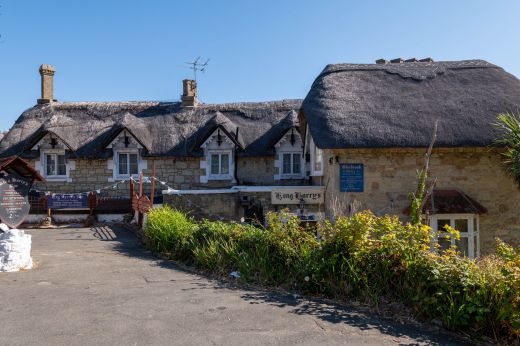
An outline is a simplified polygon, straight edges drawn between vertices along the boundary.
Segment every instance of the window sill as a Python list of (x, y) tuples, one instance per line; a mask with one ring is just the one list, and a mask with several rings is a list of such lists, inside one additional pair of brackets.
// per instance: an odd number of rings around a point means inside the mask
[(304, 179), (304, 176), (302, 175), (282, 175), (280, 178), (280, 180), (297, 180)]
[(69, 178), (70, 177), (64, 176), (45, 176), (45, 179), (50, 182), (68, 182)]
[(234, 180), (233, 177), (229, 176), (221, 176), (223, 177), (215, 176), (209, 176), (208, 179), (208, 181), (229, 181)]
[(139, 180), (139, 175), (121, 175), (114, 177), (113, 181), (119, 181), (128, 180), (132, 177), (135, 180)]

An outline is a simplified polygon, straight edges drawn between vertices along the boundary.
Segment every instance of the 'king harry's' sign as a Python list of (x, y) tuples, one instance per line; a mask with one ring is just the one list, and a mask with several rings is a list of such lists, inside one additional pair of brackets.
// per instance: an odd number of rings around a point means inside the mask
[(271, 203), (274, 204), (322, 204), (324, 201), (324, 187), (316, 186), (310, 186), (300, 187), (294, 186), (296, 187), (281, 188), (277, 188), (272, 190), (271, 195)]

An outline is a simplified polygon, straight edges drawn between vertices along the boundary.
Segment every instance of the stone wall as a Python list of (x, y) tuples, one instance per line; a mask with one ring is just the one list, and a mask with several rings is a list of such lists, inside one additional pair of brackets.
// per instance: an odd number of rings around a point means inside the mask
[(234, 192), (232, 193), (191, 194), (179, 195), (167, 194), (163, 196), (163, 203), (177, 209), (185, 212), (199, 220), (205, 218), (213, 220), (239, 221), (243, 214), (240, 209), (238, 193)]
[(237, 179), (240, 185), (272, 185), (274, 182), (275, 167), (274, 166), (275, 157), (237, 157)]
[[(181, 195), (167, 194), (163, 196), (165, 204), (188, 213), (195, 218), (199, 220), (205, 218), (215, 220), (240, 221), (245, 215), (245, 208), (253, 206), (262, 207), (264, 215), (270, 212), (277, 212), (286, 209), (293, 213), (297, 213), (298, 205), (275, 205), (271, 204), (271, 192), (246, 191), (234, 192), (227, 191), (222, 193), (186, 194)], [(309, 213), (318, 213), (323, 211), (323, 205), (306, 205), (305, 210)], [(243, 201), (244, 196), (248, 197), (248, 202)]]
[[(370, 209), (377, 214), (396, 214), (407, 220), (403, 212), (408, 205), (408, 193), (415, 190), (417, 183), (417, 171), (423, 164), (425, 149), (350, 149), (346, 150), (324, 150), (325, 169), (323, 178), (313, 180), (327, 186), (325, 195), (327, 209), (330, 214), (334, 198), (349, 204), (355, 200), (361, 203), (362, 209)], [(431, 170), (430, 179), (437, 178), (436, 188), (459, 189), (484, 206), (489, 212), (480, 216), (480, 226), (481, 254), (489, 253), (494, 247), (494, 236), (516, 245), (520, 245), (520, 189), (504, 171), (499, 153), (486, 148), (461, 148), (451, 149), (435, 148), (430, 163)], [(329, 164), (329, 158), (337, 156), (339, 163), (364, 163), (364, 193), (339, 192), (339, 165), (335, 159), (333, 165)]]

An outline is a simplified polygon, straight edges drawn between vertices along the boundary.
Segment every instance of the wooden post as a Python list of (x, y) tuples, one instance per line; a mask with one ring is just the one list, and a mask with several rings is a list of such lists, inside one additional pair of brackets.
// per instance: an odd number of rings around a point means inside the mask
[(134, 193), (134, 180), (132, 179), (130, 179), (130, 199), (132, 200)]
[[(140, 174), (140, 178), (139, 197), (139, 201), (143, 194), (143, 172), (141, 172)], [(138, 226), (142, 228), (143, 224), (143, 213), (139, 210), (139, 206), (138, 209)]]
[(151, 189), (151, 199), (150, 197), (151, 203), (151, 204), (152, 209), (154, 204), (155, 188), (155, 177), (156, 171), (155, 167), (155, 163), (154, 161), (153, 165), (151, 181), (152, 186)]
[(141, 197), (143, 193), (143, 172), (141, 172), (140, 175), (140, 182), (139, 193), (139, 197)]

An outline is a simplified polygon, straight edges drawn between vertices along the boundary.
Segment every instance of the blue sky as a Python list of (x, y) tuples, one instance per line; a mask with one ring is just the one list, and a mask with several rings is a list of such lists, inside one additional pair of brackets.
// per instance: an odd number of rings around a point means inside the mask
[(270, 0), (217, 1), (107, 0), (72, 1), (0, 0), (0, 113), (0, 130), (8, 130), (23, 110), (33, 106), (40, 93), (38, 66), (43, 63), (56, 65), (55, 97), (61, 101), (178, 100), (181, 92), (181, 80), (192, 75), (184, 62), (199, 57), (211, 59), (206, 73), (199, 76), (199, 98), (206, 103), (273, 100), (304, 97), (314, 79), (326, 64), (342, 62), (370, 63), (379, 58), (431, 57), (437, 60), (484, 59), (501, 66), (514, 75), (520, 76), (520, 26), (518, 22), (520, 4), (519, 0), (489, 1), (480, 0), (422, 1), (404, 0), (382, 1), (296, 1)]

